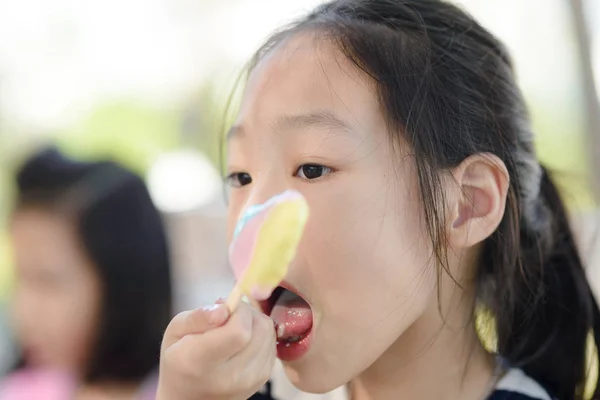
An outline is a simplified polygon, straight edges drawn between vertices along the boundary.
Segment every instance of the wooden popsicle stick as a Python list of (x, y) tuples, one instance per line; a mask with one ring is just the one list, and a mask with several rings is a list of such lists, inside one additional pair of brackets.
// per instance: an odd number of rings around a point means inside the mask
[[(238, 282), (233, 289), (225, 303), (229, 310), (232, 315), (235, 312), (244, 298), (244, 294), (241, 290), (241, 286)], [(253, 307), (258, 311), (262, 312), (262, 308), (257, 300), (251, 297), (247, 296), (249, 304)]]
[(227, 299), (225, 304), (228, 308), (230, 312), (230, 314), (233, 314), (237, 309), (244, 295), (242, 291), (240, 281), (238, 281)]
[(258, 311), (262, 312), (262, 308), (257, 300), (251, 297), (247, 297), (249, 304), (253, 307)]

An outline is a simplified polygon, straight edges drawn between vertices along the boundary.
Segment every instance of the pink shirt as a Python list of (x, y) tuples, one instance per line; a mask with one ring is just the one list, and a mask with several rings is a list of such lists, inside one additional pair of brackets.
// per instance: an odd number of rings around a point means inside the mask
[(0, 383), (0, 399), (5, 400), (67, 400), (71, 398), (76, 386), (74, 380), (67, 374), (55, 371), (26, 369), (11, 374)]
[[(77, 382), (68, 374), (56, 371), (47, 370), (25, 369), (13, 373), (0, 382), (0, 400), (71, 400), (77, 387)], [(139, 395), (139, 400), (155, 400), (156, 383), (155, 376), (153, 376), (142, 385)]]

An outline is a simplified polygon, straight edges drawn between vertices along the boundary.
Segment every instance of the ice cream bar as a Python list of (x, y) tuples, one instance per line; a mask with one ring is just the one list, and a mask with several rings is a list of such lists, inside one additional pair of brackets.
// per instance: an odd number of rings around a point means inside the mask
[(259, 300), (265, 300), (286, 276), (288, 267), (295, 255), (309, 214), (308, 205), (303, 196), (297, 191), (288, 190), (271, 198), (265, 203), (249, 207), (244, 211), (237, 224), (229, 252), (230, 262), (237, 279), (237, 283), (228, 300), (227, 304), (232, 312), (236, 309), (243, 295)]

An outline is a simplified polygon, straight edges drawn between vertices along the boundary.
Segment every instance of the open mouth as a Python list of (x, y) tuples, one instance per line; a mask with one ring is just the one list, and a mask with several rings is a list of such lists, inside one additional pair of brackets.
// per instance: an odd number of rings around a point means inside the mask
[(288, 285), (284, 284), (276, 288), (268, 299), (260, 303), (263, 312), (274, 320), (278, 343), (278, 356), (283, 360), (289, 360), (298, 358), (308, 350), (308, 340), (312, 331), (313, 321), (313, 315), (311, 307), (306, 300), (299, 295), (295, 289)]

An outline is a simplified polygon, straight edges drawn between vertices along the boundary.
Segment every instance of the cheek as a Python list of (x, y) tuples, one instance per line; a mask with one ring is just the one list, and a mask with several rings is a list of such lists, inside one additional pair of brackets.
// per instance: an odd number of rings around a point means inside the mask
[(94, 338), (94, 333), (97, 327), (100, 305), (100, 295), (97, 285), (83, 282), (72, 282), (72, 284), (20, 284), (15, 297), (13, 313), (15, 326), (21, 344), (27, 348), (33, 346), (37, 351), (41, 351), (39, 361), (54, 366), (61, 366), (78, 369), (84, 362)]
[(66, 364), (82, 365), (95, 339), (95, 332), (97, 331), (101, 308), (101, 293), (97, 283), (90, 280), (82, 281), (78, 284), (70, 287), (62, 292), (54, 301), (53, 320), (49, 323), (53, 324), (53, 340), (57, 349), (61, 349), (61, 356)]
[(430, 262), (431, 248), (420, 217), (419, 202), (409, 196), (410, 190), (400, 193), (380, 182), (379, 187), (359, 192), (346, 192), (345, 196), (338, 197), (335, 205), (315, 208), (302, 251), (311, 274), (317, 297), (323, 313), (338, 318), (340, 323), (356, 324), (355, 317), (359, 314), (363, 325), (377, 324), (389, 313), (408, 313), (417, 303), (426, 304), (435, 284), (435, 272)]

